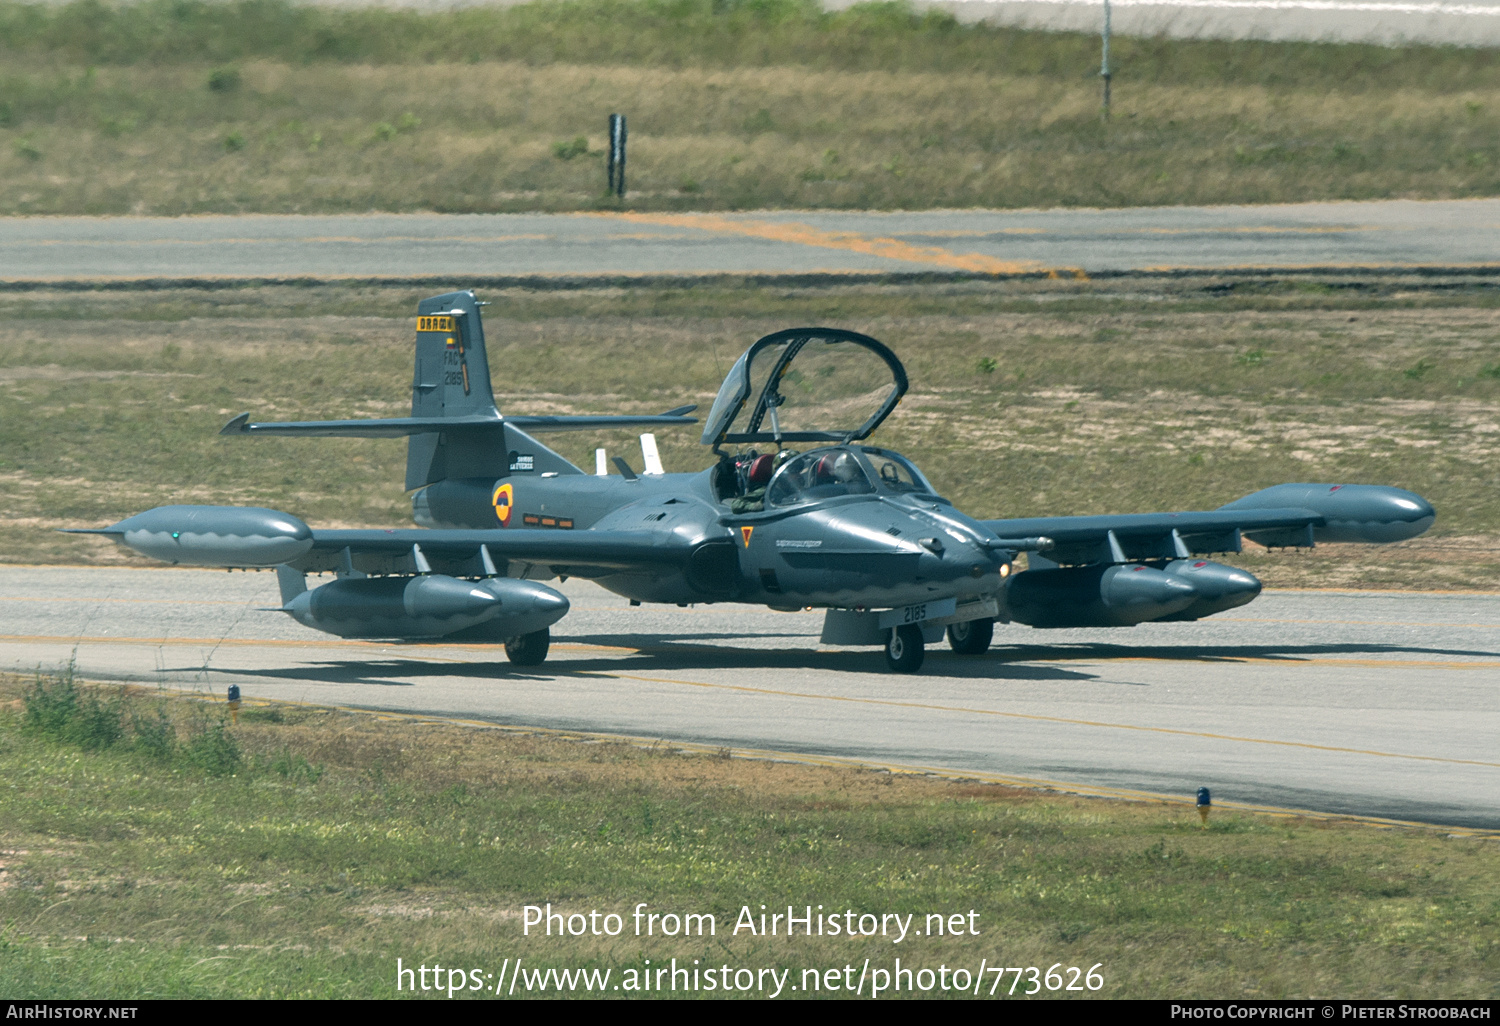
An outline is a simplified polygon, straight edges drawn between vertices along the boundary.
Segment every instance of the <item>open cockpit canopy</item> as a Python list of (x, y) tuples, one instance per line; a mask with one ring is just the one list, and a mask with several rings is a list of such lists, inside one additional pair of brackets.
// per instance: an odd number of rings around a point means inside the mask
[(723, 383), (706, 420), (702, 442), (709, 445), (756, 443), (827, 442), (845, 443), (868, 437), (892, 412), (909, 386), (900, 359), (879, 341), (856, 332), (825, 328), (799, 328), (781, 331), (760, 339), (736, 361)]

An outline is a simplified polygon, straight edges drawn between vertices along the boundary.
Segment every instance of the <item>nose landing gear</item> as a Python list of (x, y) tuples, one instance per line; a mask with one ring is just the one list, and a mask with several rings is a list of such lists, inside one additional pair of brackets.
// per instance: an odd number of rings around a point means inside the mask
[(924, 659), (924, 639), (920, 627), (914, 624), (898, 626), (892, 630), (886, 642), (885, 653), (888, 668), (895, 672), (913, 673), (920, 669)]

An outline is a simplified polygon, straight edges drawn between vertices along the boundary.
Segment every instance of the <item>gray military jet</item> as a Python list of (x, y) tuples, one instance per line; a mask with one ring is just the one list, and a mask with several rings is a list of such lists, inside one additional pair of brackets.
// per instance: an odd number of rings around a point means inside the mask
[[(1149, 621), (1191, 621), (1250, 602), (1262, 586), (1250, 573), (1199, 557), (1241, 550), (1244, 538), (1272, 547), (1310, 547), (1320, 541), (1388, 543), (1420, 535), (1434, 522), (1433, 506), (1411, 491), (1371, 485), (1285, 484), (1262, 490), (1212, 511), (984, 520), (961, 513), (904, 456), (866, 441), (896, 407), (909, 386), (903, 365), (885, 345), (863, 334), (828, 328), (795, 328), (761, 338), (734, 363), (705, 419), (702, 438), (718, 461), (698, 474), (663, 474), (651, 435), (643, 435), (644, 472), (616, 457), (619, 474), (608, 474), (602, 449), (591, 475), (536, 440), (546, 432), (693, 424), (691, 405), (656, 416), (505, 416), (493, 401), (480, 306), (470, 291), (424, 299), (418, 309), (410, 418), (253, 424), (242, 414), (223, 428), (224, 435), (408, 437), (407, 483), (418, 529), (317, 530), (288, 513), (256, 508), (168, 505), (97, 530), (144, 554), (174, 564), (278, 570), (284, 611), (307, 626), (341, 636), (503, 642), (512, 664), (539, 665), (549, 652), (550, 626), (567, 614), (568, 600), (540, 581), (581, 576), (637, 603), (755, 602), (775, 609), (826, 608), (822, 640), (827, 644), (883, 646), (891, 670), (916, 672), (928, 645), (944, 636), (957, 653), (976, 656), (989, 648), (995, 621), (1045, 628), (1127, 626)], [(334, 572), (335, 580), (308, 590), (308, 572)]]

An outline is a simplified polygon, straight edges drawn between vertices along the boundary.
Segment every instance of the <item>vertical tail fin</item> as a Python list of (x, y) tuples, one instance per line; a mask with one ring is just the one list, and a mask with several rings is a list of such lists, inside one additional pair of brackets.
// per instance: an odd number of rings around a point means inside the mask
[[(457, 291), (422, 300), (418, 306), (411, 417), (431, 418), (484, 417), (499, 421), (500, 415), (494, 401), (480, 307), (472, 291)], [(463, 429), (412, 435), (409, 440), (405, 488), (410, 491), (447, 478), (503, 476), (508, 470), (507, 451), (497, 426), (489, 430)]]
[(499, 416), (493, 396), (479, 304), (471, 291), (450, 293), (422, 300), (418, 307), (416, 348), (412, 394), (412, 417)]

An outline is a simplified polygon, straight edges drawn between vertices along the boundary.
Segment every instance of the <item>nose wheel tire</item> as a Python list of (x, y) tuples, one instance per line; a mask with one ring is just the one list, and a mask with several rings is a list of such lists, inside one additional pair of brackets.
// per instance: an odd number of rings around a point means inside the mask
[(518, 666), (534, 666), (542, 664), (546, 659), (550, 646), (550, 629), (544, 629), (509, 640), (505, 644), (506, 653), (510, 662)]
[(989, 618), (951, 624), (947, 629), (948, 644), (955, 653), (967, 655), (978, 655), (984, 653), (991, 645), (993, 634), (994, 620)]
[(889, 669), (896, 672), (913, 673), (921, 667), (924, 657), (924, 641), (922, 632), (917, 625), (903, 625), (893, 630), (887, 641), (885, 651), (887, 665)]

